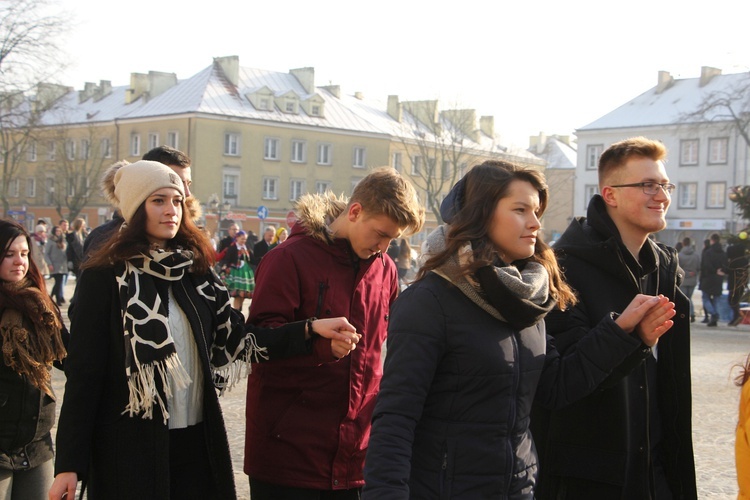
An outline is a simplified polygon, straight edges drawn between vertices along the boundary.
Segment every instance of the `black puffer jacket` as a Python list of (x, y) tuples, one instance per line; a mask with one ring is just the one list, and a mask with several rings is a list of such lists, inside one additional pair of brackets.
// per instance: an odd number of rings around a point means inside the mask
[[(692, 499), (696, 497), (696, 489), (691, 430), (691, 403), (689, 301), (677, 287), (681, 278), (675, 249), (648, 239), (638, 258), (658, 268), (657, 292), (666, 296), (675, 303), (674, 325), (657, 343), (656, 384), (648, 377), (647, 362), (653, 362), (652, 356), (633, 355), (614, 372), (596, 392), (565, 408), (553, 412), (551, 416), (536, 407), (532, 417), (532, 428), (540, 455), (540, 498), (557, 498), (561, 490), (547, 491), (553, 478), (575, 478), (610, 485), (612, 493), (606, 498), (649, 499), (650, 450), (656, 424), (661, 437), (661, 455), (666, 476), (675, 499)], [(616, 227), (607, 214), (602, 199), (596, 196), (591, 203), (586, 217), (574, 220), (554, 247), (567, 281), (576, 291), (581, 301), (567, 312), (553, 311), (545, 318), (548, 334), (554, 337), (557, 348), (562, 355), (581, 350), (583, 339), (592, 333), (609, 328), (610, 313), (622, 311), (641, 290), (640, 279), (626, 264), (626, 259), (633, 260), (621, 242)], [(655, 398), (660, 419), (649, 409)]]
[(611, 320), (599, 331), (586, 339), (577, 355), (562, 360), (545, 334), (543, 323), (518, 331), (486, 312), (450, 282), (433, 272), (404, 291), (392, 308), (384, 376), (375, 410), (365, 468), (364, 499), (441, 499), (532, 498), (537, 468), (536, 452), (528, 426), (532, 401), (535, 397), (546, 406), (563, 405), (588, 393), (608, 374), (612, 367), (642, 346), (638, 339), (626, 334)]

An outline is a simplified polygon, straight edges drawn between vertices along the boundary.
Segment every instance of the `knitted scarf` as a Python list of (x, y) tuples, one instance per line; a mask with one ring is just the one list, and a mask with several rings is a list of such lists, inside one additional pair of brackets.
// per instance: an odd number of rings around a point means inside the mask
[[(528, 262), (521, 268), (506, 264), (498, 259), (495, 265), (490, 265), (479, 268), (473, 275), (462, 275), (461, 269), (473, 261), (473, 252), (471, 243), (466, 243), (438, 269), (433, 272), (452, 283), (466, 296), (481, 308), (496, 318), (509, 324), (516, 329), (522, 329), (533, 325), (542, 319), (555, 305), (555, 300), (549, 296), (549, 279), (547, 271), (540, 263)], [(446, 226), (440, 226), (427, 237), (426, 244), (426, 253), (435, 255), (445, 249)]]
[[(129, 389), (129, 400), (125, 410), (131, 416), (142, 413), (142, 418), (152, 418), (154, 401), (158, 404), (166, 422), (169, 417), (165, 400), (172, 396), (172, 381), (176, 385), (175, 389), (184, 389), (192, 380), (178, 358), (168, 319), (168, 304), (164, 303), (157, 289), (157, 279), (175, 283), (181, 280), (192, 264), (192, 252), (178, 249), (173, 251), (151, 250), (148, 255), (141, 254), (126, 261), (123, 269), (117, 280), (122, 310), (123, 329), (125, 348), (125, 367)], [(265, 356), (265, 350), (258, 347), (252, 334), (245, 335), (242, 328), (232, 328), (229, 294), (215, 274), (209, 273), (204, 281), (195, 285), (196, 291), (211, 309), (216, 318), (216, 328), (213, 334), (206, 333), (206, 340), (213, 338), (209, 351), (212, 379), (222, 381), (218, 388), (222, 391), (233, 386), (242, 375), (243, 365), (249, 373), (251, 357)], [(235, 367), (232, 363), (240, 356), (247, 362)]]
[(5, 365), (18, 373), (27, 377), (34, 386), (52, 396), (50, 384), (50, 368), (54, 361), (61, 361), (66, 354), (61, 335), (62, 322), (58, 313), (45, 293), (33, 285), (30, 279), (26, 277), (19, 282), (3, 282), (0, 286), (0, 309), (2, 313), (0, 320), (0, 338), (2, 345), (2, 355)]

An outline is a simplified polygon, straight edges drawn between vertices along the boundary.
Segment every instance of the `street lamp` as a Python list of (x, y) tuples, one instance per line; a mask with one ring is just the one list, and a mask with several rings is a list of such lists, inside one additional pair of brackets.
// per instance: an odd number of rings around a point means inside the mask
[(217, 215), (217, 231), (221, 237), (222, 234), (221, 222), (224, 214), (228, 214), (231, 209), (231, 204), (227, 201), (220, 203), (218, 195), (214, 193), (209, 196), (207, 203), (212, 212)]

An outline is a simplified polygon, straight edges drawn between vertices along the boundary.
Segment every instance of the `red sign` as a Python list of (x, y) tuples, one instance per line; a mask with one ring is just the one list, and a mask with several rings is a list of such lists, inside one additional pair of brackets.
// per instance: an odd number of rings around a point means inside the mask
[(297, 219), (297, 217), (294, 211), (289, 211), (286, 216), (286, 223), (289, 228), (290, 228), (296, 223)]
[(247, 215), (243, 213), (229, 213), (224, 216), (225, 219), (239, 221), (243, 221), (247, 220)]

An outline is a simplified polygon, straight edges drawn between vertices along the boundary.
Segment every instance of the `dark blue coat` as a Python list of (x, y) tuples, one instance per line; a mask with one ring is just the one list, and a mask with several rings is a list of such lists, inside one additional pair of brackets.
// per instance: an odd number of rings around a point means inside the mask
[(588, 338), (577, 355), (562, 360), (545, 333), (543, 323), (518, 331), (491, 315), (469, 299), (453, 284), (433, 272), (410, 287), (395, 301), (389, 326), (385, 370), (375, 410), (365, 468), (364, 499), (443, 499), (532, 498), (537, 468), (537, 457), (528, 424), (533, 398), (550, 407), (563, 405), (587, 394), (624, 358), (641, 347), (641, 340), (625, 334), (611, 319), (603, 330)]

